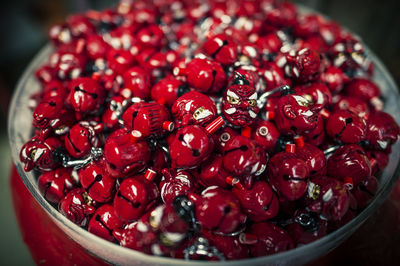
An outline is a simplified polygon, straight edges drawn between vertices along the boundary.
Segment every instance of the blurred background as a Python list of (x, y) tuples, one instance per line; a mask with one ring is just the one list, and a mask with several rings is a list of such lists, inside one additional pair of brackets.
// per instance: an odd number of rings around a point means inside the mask
[[(1, 176), (0, 181), (0, 211), (1, 215), (0, 224), (0, 265), (34, 265), (20, 235), (12, 209), (10, 197), (8, 179), (11, 161), (10, 159), (6, 128), (8, 104), (14, 88), (18, 79), (29, 62), (33, 57), (47, 41), (47, 32), (50, 26), (63, 21), (68, 14), (85, 11), (90, 8), (99, 9), (114, 5), (117, 1), (105, 0), (15, 0), (13, 1), (0, 1), (0, 32), (1, 36), (0, 49), (0, 157)], [(398, 16), (400, 9), (400, 0), (296, 0), (292, 2), (303, 4), (325, 14), (359, 35), (364, 41), (381, 59), (393, 76), (398, 84), (400, 84), (400, 69), (398, 65), (400, 61), (400, 20)]]

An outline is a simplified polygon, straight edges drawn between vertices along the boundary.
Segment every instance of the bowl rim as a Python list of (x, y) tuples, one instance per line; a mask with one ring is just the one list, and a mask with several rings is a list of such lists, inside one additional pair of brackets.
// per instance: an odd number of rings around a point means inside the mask
[[(13, 161), (21, 178), (28, 189), (33, 196), (52, 219), (64, 225), (70, 230), (76, 234), (80, 235), (91, 241), (95, 242), (111, 252), (116, 252), (135, 261), (140, 260), (146, 263), (152, 263), (172, 265), (222, 265), (226, 264), (233, 265), (242, 265), (246, 263), (264, 264), (282, 261), (286, 261), (288, 257), (292, 257), (297, 258), (308, 251), (312, 250), (325, 245), (333, 239), (339, 239), (343, 242), (347, 238), (368, 218), (377, 210), (388, 196), (400, 175), (400, 164), (397, 164), (393, 175), (377, 192), (373, 199), (363, 211), (345, 225), (321, 238), (308, 244), (283, 252), (267, 256), (237, 260), (216, 262), (176, 259), (145, 254), (141, 252), (123, 247), (103, 239), (78, 226), (64, 216), (49, 203), (46, 201), (37, 188), (37, 184), (27, 177), (19, 158), (19, 151), (15, 141), (17, 130), (11, 126), (12, 122), (15, 118), (15, 112), (9, 112), (17, 108), (19, 96), (21, 94), (26, 83), (37, 67), (41, 65), (48, 56), (52, 50), (52, 46), (48, 43), (35, 56), (24, 71), (18, 82), (11, 101), (8, 117), (8, 133)], [(373, 62), (376, 68), (381, 70), (384, 78), (395, 91), (397, 98), (400, 98), (399, 94), (399, 90), (396, 84), (386, 68), (380, 60), (365, 44), (363, 44), (366, 52)], [(93, 254), (106, 261), (108, 259), (98, 254)], [(352, 232), (346, 235), (345, 232)], [(113, 263), (111, 260), (107, 262)], [(82, 245), (78, 242), (77, 244)]]

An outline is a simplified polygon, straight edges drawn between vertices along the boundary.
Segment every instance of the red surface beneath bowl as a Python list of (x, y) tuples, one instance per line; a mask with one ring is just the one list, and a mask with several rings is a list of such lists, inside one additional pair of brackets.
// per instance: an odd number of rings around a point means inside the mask
[[(14, 209), (21, 232), (24, 241), (28, 247), (36, 264), (45, 265), (110, 265), (107, 263), (97, 258), (84, 249), (67, 236), (49, 217), (39, 204), (35, 200), (22, 181), (13, 165), (10, 180), (10, 185)], [(400, 258), (400, 182), (398, 181), (389, 197), (375, 214), (368, 219), (350, 238), (337, 248), (325, 256), (308, 265), (397, 265)]]
[(109, 265), (109, 264), (92, 255), (82, 247), (71, 239), (53, 222), (45, 211), (33, 197), (23, 182), (14, 166), (11, 171), (10, 184), (12, 199), (16, 216), (23, 239), (30, 251), (34, 262), (38, 265)]

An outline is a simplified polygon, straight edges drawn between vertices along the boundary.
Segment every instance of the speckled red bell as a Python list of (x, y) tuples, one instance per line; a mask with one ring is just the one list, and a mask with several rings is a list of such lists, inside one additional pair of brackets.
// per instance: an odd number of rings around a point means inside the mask
[(395, 121), (392, 116), (387, 113), (381, 111), (377, 111), (370, 114), (367, 120), (366, 140), (367, 140), (371, 148), (381, 150), (385, 150), (397, 141), (398, 137), (400, 133), (400, 128)]
[(36, 136), (32, 138), (22, 146), (20, 153), (20, 158), (21, 162), (25, 164), (24, 169), (25, 171), (29, 171), (35, 168), (35, 167), (43, 171), (49, 171), (57, 168), (61, 163), (55, 160), (54, 151), (63, 148), (63, 146), (61, 142), (58, 138), (52, 137), (42, 140)]
[(295, 35), (303, 38), (318, 34), (320, 30), (320, 28), (324, 21), (324, 19), (321, 15), (315, 14), (300, 14), (297, 18), (297, 22), (295, 25), (294, 29), (294, 33)]
[(58, 95), (51, 97), (46, 97), (46, 101), (41, 101), (36, 107), (33, 113), (33, 125), (38, 128), (46, 128), (50, 127), (54, 123), (58, 121), (54, 121), (59, 118), (64, 110), (64, 99), (61, 95), (59, 96)]
[(325, 84), (316, 82), (315, 82), (300, 86), (294, 88), (297, 94), (305, 98), (309, 101), (311, 105), (314, 104), (318, 104), (322, 105), (322, 108), (329, 106), (332, 104), (332, 95), (328, 88)]
[(346, 85), (343, 90), (343, 94), (350, 96), (357, 97), (369, 103), (373, 106), (378, 110), (382, 110), (383, 104), (381, 100), (379, 98), (381, 94), (380, 89), (374, 82), (368, 79), (364, 78), (355, 78), (346, 84)]
[(172, 76), (167, 76), (156, 83), (150, 90), (151, 98), (155, 101), (159, 103), (165, 104), (169, 107), (171, 107), (177, 99), (185, 93), (188, 89), (183, 82), (176, 78)]
[(159, 191), (156, 184), (154, 182), (147, 180), (143, 175), (137, 175), (132, 177), (127, 178), (122, 181), (116, 194), (114, 200), (113, 205), (116, 213), (119, 218), (124, 222), (131, 222), (136, 220), (140, 218), (143, 213), (151, 209), (151, 208), (156, 202), (159, 196)]
[(227, 236), (214, 234), (210, 231), (206, 230), (202, 230), (202, 235), (209, 241), (210, 245), (215, 246), (219, 252), (221, 252), (225, 258), (225, 259), (229, 260), (233, 260), (244, 259), (249, 257), (249, 251), (247, 245), (240, 243), (239, 236)]
[(109, 50), (108, 50), (106, 58), (108, 63), (108, 67), (114, 71), (117, 74), (121, 75), (131, 67), (132, 67), (135, 62), (135, 59), (133, 54), (129, 51), (121, 49), (111, 49)]
[(151, 82), (153, 83), (160, 78), (165, 76), (165, 75), (170, 73), (169, 71), (167, 72), (164, 71), (169, 70), (169, 66), (166, 58), (166, 54), (163, 52), (158, 51), (154, 49), (150, 48), (151, 49), (146, 49), (142, 50), (139, 54), (136, 55), (137, 60), (142, 69), (149, 73), (151, 78)]
[[(105, 23), (102, 21), (99, 26), (103, 26), (101, 30), (111, 37), (106, 39), (109, 44), (115, 49), (119, 49), (130, 50), (133, 55), (136, 55), (138, 51), (137, 51), (139, 46), (138, 42), (133, 33), (136, 32), (139, 25), (129, 25), (126, 22), (125, 27), (113, 27), (113, 25), (109, 23)], [(103, 15), (99, 15), (100, 18)], [(116, 22), (119, 23), (121, 22)]]
[(290, 85), (290, 80), (286, 79), (284, 73), (284, 72), (277, 64), (272, 62), (267, 62), (269, 63), (264, 64), (262, 68), (259, 71), (259, 73), (265, 82), (265, 91), (270, 91), (280, 86), (286, 85)]
[(368, 158), (366, 154), (363, 149), (359, 145), (351, 144), (340, 147), (328, 158), (327, 171), (327, 175), (342, 181), (346, 178), (351, 177), (355, 186), (364, 180), (368, 178), (371, 174), (371, 166)]
[(86, 166), (78, 171), (79, 180), (82, 186), (86, 191), (91, 198), (97, 202), (102, 203), (111, 201), (115, 191), (115, 184), (116, 180), (108, 175), (105, 170), (104, 161), (100, 159)]
[(95, 29), (94, 25), (90, 22), (89, 18), (87, 17), (82, 14), (74, 14), (76, 15), (72, 15), (67, 18), (67, 25), (71, 32), (74, 37), (85, 37), (91, 35), (95, 33)]
[(318, 104), (311, 105), (309, 101), (305, 98), (299, 95), (294, 94), (290, 94), (281, 97), (278, 102), (276, 109), (275, 119), (277, 127), (282, 134), (289, 135), (299, 135), (306, 131), (312, 130), (317, 126), (318, 116), (322, 106)]
[(95, 60), (99, 58), (105, 58), (108, 51), (108, 50), (112, 49), (110, 45), (106, 42), (100, 36), (93, 34), (94, 35), (89, 35), (86, 40), (86, 46), (85, 46), (87, 54), (90, 59)]
[(87, 194), (83, 188), (76, 188), (67, 193), (60, 201), (58, 205), (58, 209), (62, 215), (66, 216), (71, 221), (79, 226), (83, 227), (87, 225), (89, 221), (90, 216), (95, 212), (95, 208), (92, 204), (92, 200), (87, 196)]
[(176, 32), (176, 36), (177, 40), (180, 44), (186, 48), (189, 42), (196, 42), (200, 39), (199, 38), (194, 32), (195, 22), (189, 20), (191, 12), (191, 10), (196, 10), (195, 13), (196, 11), (199, 15), (200, 14), (205, 12), (199, 8), (194, 8), (188, 7), (188, 13), (187, 11), (188, 19), (188, 20), (181, 23), (177, 25)]
[(317, 80), (320, 76), (323, 71), (323, 65), (321, 61), (321, 55), (316, 51), (308, 48), (304, 48), (292, 54), (290, 54), (286, 57), (287, 63), (285, 66), (285, 74), (295, 80), (299, 82), (304, 83)]
[(203, 45), (203, 48), (206, 54), (224, 66), (228, 66), (232, 64), (236, 61), (237, 57), (237, 46), (227, 35), (223, 34), (218, 34), (208, 39)]
[(60, 50), (51, 54), (49, 59), (50, 65), (54, 68), (56, 76), (61, 80), (69, 81), (74, 79), (80, 76), (84, 71), (85, 67), (87, 63), (87, 58), (82, 54), (77, 53), (73, 51), (68, 50), (64, 51)]
[(160, 47), (160, 46), (164, 40), (164, 34), (160, 26), (155, 24), (150, 24), (149, 26), (145, 27), (144, 27), (138, 32), (137, 33), (137, 38), (139, 42), (142, 47), (149, 47), (156, 48)]
[(342, 182), (334, 178), (324, 177), (314, 178), (309, 184), (308, 187), (307, 199), (311, 201), (307, 204), (307, 208), (312, 212), (322, 215), (325, 219), (330, 220), (334, 220), (338, 221), (344, 216), (348, 209), (350, 201), (348, 187)]
[(144, 100), (147, 99), (150, 94), (150, 90), (151, 86), (149, 74), (141, 67), (135, 66), (124, 71), (122, 77), (124, 86), (121, 90), (119, 94), (125, 98), (138, 97)]
[(174, 139), (170, 145), (170, 152), (172, 167), (188, 168), (192, 168), (198, 165), (206, 159), (211, 153), (214, 147), (214, 143), (213, 140), (205, 130), (203, 127), (196, 125), (191, 125), (182, 128), (178, 130), (176, 134)]
[(80, 115), (85, 115), (97, 111), (103, 103), (105, 94), (104, 88), (99, 85), (96, 81), (90, 78), (85, 77), (81, 77), (71, 81), (69, 85), (70, 92), (66, 100), (69, 105)]
[(260, 54), (259, 47), (255, 44), (250, 42), (246, 42), (239, 45), (238, 50), (239, 48), (238, 55), (238, 61), (240, 62), (244, 62), (248, 63), (251, 62), (254, 66), (259, 67), (261, 62), (257, 61), (261, 58), (261, 52)]
[(340, 110), (347, 110), (351, 112), (364, 119), (367, 119), (370, 113), (370, 109), (367, 103), (363, 100), (358, 97), (352, 96), (346, 96), (340, 95), (335, 103), (332, 108), (333, 113), (334, 113)]
[(367, 60), (362, 43), (355, 37), (348, 34), (342, 34), (339, 39), (337, 43), (330, 48), (329, 52), (332, 62), (334, 66), (339, 68), (347, 73), (354, 74), (355, 71), (360, 70), (367, 70), (369, 67), (369, 60)]
[(304, 138), (305, 142), (315, 146), (319, 146), (324, 142), (326, 133), (325, 132), (325, 127), (324, 118), (320, 115), (317, 120), (317, 124), (315, 128), (309, 131), (304, 132), (302, 135)]
[(200, 166), (200, 173), (198, 176), (199, 180), (203, 185), (207, 187), (210, 186), (216, 186), (224, 188), (228, 188), (229, 187), (227, 183), (225, 181), (226, 177), (230, 174), (224, 169), (223, 164), (223, 157), (221, 154), (217, 154), (214, 156), (212, 156)]
[(188, 198), (194, 202), (196, 210), (196, 218), (200, 225), (206, 229), (226, 234), (232, 233), (240, 229), (244, 224), (246, 220), (246, 215), (242, 213), (240, 204), (235, 195), (231, 192), (218, 187), (213, 186), (205, 189), (200, 195), (190, 194)]
[(151, 156), (150, 148), (145, 141), (136, 142), (137, 140), (133, 139), (129, 131), (124, 128), (115, 131), (108, 137), (104, 145), (104, 155), (106, 162), (106, 170), (109, 175), (115, 178), (125, 177), (126, 175), (138, 173), (146, 168)]
[(155, 137), (162, 137), (166, 131), (173, 131), (174, 126), (170, 119), (170, 115), (168, 109), (164, 105), (153, 102), (147, 103), (143, 102), (139, 102), (132, 105), (123, 113), (122, 118), (124, 122), (124, 126), (130, 131), (135, 130), (140, 132), (142, 137), (145, 138), (150, 136)]
[(263, 54), (274, 54), (280, 51), (280, 47), (281, 48), (283, 43), (277, 32), (272, 32), (262, 36), (257, 36), (255, 43), (256, 43), (260, 50)]
[(176, 127), (179, 127), (193, 124), (205, 126), (217, 117), (217, 110), (215, 105), (212, 99), (208, 96), (196, 91), (191, 91), (186, 93), (177, 99), (173, 104), (171, 111), (175, 118)]
[(347, 144), (354, 143), (358, 143), (362, 141), (366, 138), (366, 121), (355, 114), (347, 110), (340, 110), (336, 112), (331, 114), (327, 122), (326, 126), (326, 130), (327, 134), (336, 140), (340, 141)]
[(317, 51), (318, 53), (322, 54), (326, 53), (329, 47), (328, 46), (325, 42), (323, 38), (317, 35), (313, 35), (315, 36), (311, 36), (304, 38), (306, 39), (300, 39), (296, 40), (296, 46), (297, 44), (300, 50), (306, 48)]
[(305, 142), (304, 146), (300, 147), (296, 146), (295, 154), (301, 159), (305, 161), (308, 167), (310, 175), (310, 179), (313, 180), (312, 179), (320, 176), (324, 176), (326, 175), (327, 167), (327, 162), (326, 158), (324, 154), (320, 149), (313, 145)]
[(111, 91), (115, 93), (118, 93), (123, 87), (123, 81), (120, 77), (120, 75), (117, 75), (114, 71), (108, 70), (101, 74), (97, 74), (96, 72), (92, 74), (92, 78), (97, 80), (100, 85), (104, 87), (106, 91)]
[(64, 100), (68, 94), (68, 88), (63, 85), (63, 82), (60, 81), (56, 79), (54, 79), (43, 86), (43, 91), (41, 97), (42, 97), (42, 101), (44, 101), (50, 98), (55, 97), (62, 97)]
[(161, 198), (166, 204), (171, 203), (177, 196), (186, 195), (190, 193), (196, 193), (198, 189), (198, 183), (194, 178), (189, 172), (180, 170), (178, 171), (172, 168), (168, 169), (163, 169), (162, 174), (164, 178), (159, 185)]
[(322, 24), (320, 25), (319, 29), (319, 33), (326, 43), (326, 44), (331, 45), (340, 41), (340, 36), (343, 32), (341, 27), (336, 21), (332, 21), (324, 20)]
[(212, 151), (214, 147), (214, 141), (211, 134), (212, 134), (219, 128), (224, 124), (222, 117), (218, 117), (205, 128), (201, 126), (197, 125), (190, 125), (182, 128), (177, 131), (176, 134), (170, 144), (170, 155), (171, 159), (172, 167), (187, 168), (192, 168), (199, 165), (208, 158)]
[(260, 256), (264, 256), (273, 254), (289, 250), (294, 248), (294, 244), (293, 241), (287, 232), (281, 228), (271, 223), (265, 222), (261, 223), (256, 223), (251, 225), (248, 231), (248, 233), (256, 237), (257, 242), (249, 246), (250, 254), (257, 257)]
[(75, 181), (72, 179), (71, 174), (72, 169), (68, 168), (58, 168), (58, 169), (41, 174), (38, 180), (38, 188), (43, 197), (49, 201), (56, 204), (71, 190), (76, 187)]
[(225, 73), (221, 65), (217, 62), (206, 59), (195, 58), (188, 63), (185, 69), (181, 69), (182, 74), (187, 77), (187, 81), (190, 86), (201, 92), (206, 93), (216, 93), (220, 91), (226, 84), (227, 78)]
[(111, 204), (106, 204), (99, 207), (93, 215), (89, 222), (88, 227), (88, 231), (98, 236), (111, 242), (116, 242), (114, 235), (113, 237), (113, 232), (115, 229), (119, 229), (123, 227), (123, 222), (116, 216), (114, 208)]
[(296, 200), (302, 197), (306, 193), (309, 176), (309, 170), (306, 162), (301, 159), (293, 153), (287, 152), (281, 152), (274, 155), (270, 160), (268, 166), (268, 176), (270, 184), (277, 190), (278, 194), (290, 201)]
[(114, 237), (118, 240), (119, 244), (124, 247), (135, 250), (140, 251), (147, 254), (152, 254), (152, 247), (157, 241), (157, 235), (151, 228), (148, 222), (140, 220), (138, 222), (134, 222), (127, 225), (121, 230), (114, 230), (113, 233)]
[(71, 128), (66, 135), (65, 140), (65, 147), (69, 154), (75, 158), (80, 158), (85, 156), (89, 154), (92, 147), (99, 147), (101, 143), (96, 133), (96, 129), (100, 130), (102, 125), (100, 124), (92, 124), (87, 121), (80, 121), (80, 122), (71, 127)]
[(279, 208), (279, 202), (277, 197), (275, 193), (267, 182), (263, 181), (256, 181), (250, 189), (241, 189), (236, 186), (231, 190), (236, 196), (239, 200), (242, 207), (244, 211), (252, 221), (257, 222), (265, 221), (274, 218), (278, 214)]
[(266, 21), (269, 27), (277, 27), (285, 25), (289, 25), (294, 26), (296, 22), (296, 19), (298, 12), (297, 8), (293, 3), (289, 2), (280, 2), (275, 1), (266, 3), (270, 4), (265, 6), (263, 10), (263, 11), (266, 17)]
[(242, 177), (254, 175), (258, 175), (262, 174), (266, 167), (267, 162), (269, 156), (261, 146), (257, 144), (257, 142), (246, 137), (239, 135), (230, 139), (226, 144), (224, 148), (223, 166), (230, 174), (236, 177)]
[(48, 137), (52, 134), (59, 135), (64, 135), (71, 127), (75, 121), (74, 111), (64, 105), (64, 96), (58, 94), (54, 96), (48, 96), (44, 93), (42, 100), (36, 107), (33, 113), (33, 126), (40, 129), (38, 136), (39, 138), (44, 139)]
[(343, 88), (344, 84), (349, 81), (349, 79), (341, 69), (333, 66), (328, 66), (325, 70), (321, 75), (320, 80), (325, 84), (326, 84), (332, 93), (332, 94), (336, 94), (340, 92)]

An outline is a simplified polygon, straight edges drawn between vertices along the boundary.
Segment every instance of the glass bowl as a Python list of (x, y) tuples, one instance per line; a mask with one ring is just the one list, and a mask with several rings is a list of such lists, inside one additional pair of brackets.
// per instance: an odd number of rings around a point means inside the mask
[[(304, 264), (322, 256), (341, 244), (347, 238), (369, 217), (374, 213), (388, 196), (400, 174), (400, 140), (393, 145), (389, 163), (380, 177), (379, 189), (370, 204), (356, 217), (344, 226), (322, 238), (309, 244), (284, 252), (269, 256), (235, 261), (220, 262), (188, 261), (147, 255), (140, 252), (122, 247), (102, 239), (92, 234), (71, 222), (46, 201), (39, 191), (37, 185), (36, 178), (32, 172), (24, 172), (22, 164), (19, 160), (19, 153), (22, 146), (31, 136), (32, 130), (32, 111), (28, 108), (31, 94), (40, 91), (40, 85), (36, 80), (34, 74), (35, 69), (42, 65), (47, 59), (52, 50), (51, 45), (46, 45), (36, 56), (29, 65), (20, 79), (13, 96), (9, 111), (8, 132), (13, 160), (20, 176), (26, 186), (33, 196), (57, 227), (63, 231), (70, 242), (81, 246), (84, 251), (107, 263), (122, 265), (218, 265), (295, 265)], [(373, 79), (380, 87), (385, 101), (385, 111), (391, 114), (400, 125), (400, 97), (398, 89), (393, 79), (383, 64), (368, 48), (364, 46), (366, 52), (375, 65), (375, 71)], [(302, 8), (303, 12), (309, 12), (309, 9)]]

